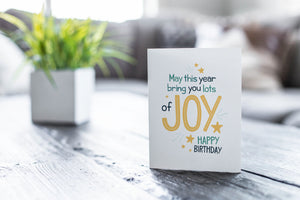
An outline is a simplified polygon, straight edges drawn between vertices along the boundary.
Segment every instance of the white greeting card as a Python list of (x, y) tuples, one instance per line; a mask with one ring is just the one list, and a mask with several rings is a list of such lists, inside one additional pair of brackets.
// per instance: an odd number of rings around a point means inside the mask
[(177, 170), (210, 171), (225, 172), (240, 172), (241, 119), (241, 53), (239, 49), (230, 48), (200, 49), (192, 48), (190, 49), (148, 49), (148, 74), (149, 96), (149, 131), (150, 153), (150, 168), (170, 169)]

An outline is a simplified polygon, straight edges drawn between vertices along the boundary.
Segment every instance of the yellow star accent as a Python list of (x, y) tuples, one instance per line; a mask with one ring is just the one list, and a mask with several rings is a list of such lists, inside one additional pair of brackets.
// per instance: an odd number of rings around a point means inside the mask
[(201, 68), (197, 70), (201, 73), (205, 72), (204, 71), (204, 69), (201, 67)]
[(180, 146), (183, 148), (185, 148), (185, 145)]
[(193, 150), (189, 149), (189, 153), (190, 152)]
[(187, 144), (188, 142), (192, 143), (192, 142), (194, 138), (195, 137), (192, 137), (191, 133), (189, 137), (187, 136), (186, 135), (187, 140)]
[(193, 65), (196, 67), (198, 67), (198, 64), (196, 63)]
[(168, 95), (164, 96), (167, 98), (168, 98)]
[(210, 125), (214, 128), (214, 132), (213, 130), (214, 134), (217, 130), (218, 133), (222, 133), (220, 131), (221, 126), (222, 127), (224, 126), (218, 123), (220, 122), (218, 122), (214, 125)]

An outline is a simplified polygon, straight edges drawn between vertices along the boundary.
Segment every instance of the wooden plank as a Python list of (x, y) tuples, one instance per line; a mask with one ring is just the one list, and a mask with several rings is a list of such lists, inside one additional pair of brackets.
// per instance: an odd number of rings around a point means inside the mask
[[(143, 97), (127, 94), (106, 93), (95, 98), (98, 105), (93, 108), (92, 121), (89, 125), (76, 129), (71, 128), (67, 131), (66, 128), (48, 127), (48, 134), (52, 135), (57, 141), (62, 142), (75, 150), (92, 159), (100, 165), (105, 167), (119, 178), (127, 180), (138, 187), (153, 194), (158, 197), (168, 197), (169, 192), (179, 198), (190, 198), (189, 193), (194, 197), (198, 196), (214, 200), (216, 192), (216, 188), (221, 189), (223, 193), (220, 197), (225, 198), (277, 198), (281, 199), (286, 198), (298, 198), (300, 190), (296, 187), (288, 185), (246, 172), (236, 175), (229, 174), (209, 173), (182, 172), (159, 170), (148, 170), (148, 132), (146, 127), (148, 126), (147, 109), (147, 100)], [(245, 154), (243, 161), (252, 159), (251, 154)], [(251, 122), (245, 121), (246, 124), (251, 123), (251, 127), (255, 129), (255, 122)], [(76, 140), (72, 134), (73, 130), (76, 131)], [(246, 162), (250, 168), (252, 170), (250, 161)], [(160, 192), (166, 190), (167, 188), (168, 194)], [(271, 164), (267, 162), (265, 167)], [(54, 129), (55, 134), (52, 134)]]
[[(145, 190), (156, 197), (170, 199), (171, 197), (175, 198), (184, 199), (202, 198), (207, 199), (249, 199), (253, 198), (265, 199), (269, 198), (278, 199), (295, 199), (299, 198), (300, 192), (299, 188), (277, 182), (258, 176), (243, 172), (240, 174), (205, 173), (159, 170), (150, 170), (148, 164), (148, 154), (144, 155), (148, 150), (148, 141), (134, 133), (128, 132), (122, 133), (126, 135), (118, 140), (114, 135), (114, 132), (106, 132), (98, 133), (99, 137), (94, 134), (86, 133), (82, 130), (82, 135), (78, 136), (78, 141), (73, 140), (69, 147), (94, 160), (99, 165), (106, 167), (107, 171), (112, 172), (115, 176), (125, 180), (139, 188)], [(65, 137), (58, 140), (69, 141), (66, 134)], [(122, 144), (117, 146), (114, 144)]]
[(275, 180), (284, 182), (293, 185), (300, 186), (300, 147), (299, 149), (300, 141), (300, 130), (297, 128), (288, 126), (248, 120), (244, 120), (242, 124), (242, 130), (243, 136), (242, 145), (243, 149), (242, 154), (242, 165), (244, 170), (265, 176)]
[[(279, 125), (244, 119), (242, 125), (242, 168), (250, 172), (267, 176), (273, 179), (291, 184), (300, 186), (300, 148), (298, 148), (300, 143), (300, 129), (283, 125)], [(126, 130), (132, 132), (148, 139), (148, 125), (147, 102), (147, 98), (142, 96), (132, 94), (112, 93), (104, 93), (94, 96), (98, 105), (94, 107), (92, 125), (96, 130), (97, 126), (110, 131), (115, 130), (116, 132)], [(102, 113), (120, 113), (116, 115), (113, 114), (109, 116)], [(118, 126), (114, 126), (115, 122), (120, 123)], [(143, 153), (148, 155), (148, 151)], [(118, 100), (122, 98), (122, 102)], [(97, 121), (97, 125), (93, 125)]]
[[(11, 97), (8, 101), (0, 101), (0, 105), (1, 113), (0, 117), (2, 122), (0, 129), (0, 183), (1, 199), (85, 199), (132, 199), (153, 198), (150, 194), (131, 185), (125, 180), (118, 178), (108, 171), (103, 166), (99, 165), (87, 157), (71, 149), (66, 148), (43, 131), (43, 128), (38, 128), (32, 125), (28, 116), (28, 111), (29, 105), (25, 98), (15, 98)], [(12, 106), (17, 107), (17, 113), (10, 113)]]
[[(19, 199), (39, 198), (43, 195), (49, 198), (62, 197), (76, 199), (109, 197), (126, 199), (143, 197), (143, 199), (152, 197), (166, 199), (178, 198), (183, 199), (203, 198), (208, 199), (269, 199), (299, 199), (300, 193), (300, 188), (251, 173), (266, 174), (271, 177), (278, 174), (292, 183), (296, 182), (290, 178), (290, 159), (286, 160), (286, 165), (279, 166), (288, 170), (282, 172), (260, 171), (263, 165), (266, 170), (272, 163), (272, 159), (268, 162), (251, 164), (250, 160), (256, 161), (256, 156), (264, 154), (243, 153), (243, 167), (252, 173), (244, 172), (237, 174), (215, 173), (206, 173), (160, 170), (150, 170), (148, 166), (148, 131), (147, 98), (132, 94), (116, 92), (102, 92), (94, 96), (92, 119), (90, 123), (80, 127), (33, 126), (29, 120), (29, 106), (27, 97), (18, 97), (7, 100), (0, 99), (0, 109), (5, 115), (0, 114), (0, 121), (5, 122), (0, 128), (0, 140), (0, 190), (5, 191), (3, 197)], [(243, 129), (244, 134), (243, 138), (250, 140), (243, 144), (248, 148), (255, 147), (254, 138), (259, 136)], [(246, 121), (242, 125), (249, 130), (256, 130), (256, 122)], [(17, 109), (18, 113), (10, 113), (12, 105)], [(272, 150), (272, 145), (266, 149), (267, 152)], [(295, 131), (289, 135), (294, 138)], [(261, 132), (265, 129), (258, 125)], [(272, 166), (274, 171), (277, 166)]]

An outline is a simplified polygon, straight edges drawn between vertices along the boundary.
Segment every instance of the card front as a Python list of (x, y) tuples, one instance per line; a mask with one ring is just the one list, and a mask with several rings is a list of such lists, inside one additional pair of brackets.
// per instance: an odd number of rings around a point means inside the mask
[(204, 171), (231, 172), (240, 172), (241, 118), (241, 53), (240, 49), (231, 48), (201, 49), (192, 48), (190, 49), (148, 49), (148, 74), (149, 96), (149, 124), (150, 168), (181, 170)]

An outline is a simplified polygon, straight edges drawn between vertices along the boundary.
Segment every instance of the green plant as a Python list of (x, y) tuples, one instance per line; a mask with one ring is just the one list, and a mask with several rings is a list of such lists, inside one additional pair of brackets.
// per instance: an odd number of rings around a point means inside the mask
[(102, 23), (98, 26), (92, 25), (91, 20), (90, 19), (83, 21), (72, 19), (66, 19), (56, 24), (54, 17), (45, 17), (42, 11), (41, 13), (32, 15), (32, 30), (29, 30), (23, 22), (14, 16), (4, 13), (0, 13), (0, 18), (1, 18), (17, 26), (22, 32), (22, 39), (26, 42), (30, 49), (25, 52), (28, 60), (33, 63), (35, 68), (43, 70), (50, 81), (54, 83), (51, 74), (51, 70), (74, 69), (85, 67), (91, 67), (98, 64), (104, 75), (108, 76), (110, 73), (107, 66), (107, 62), (114, 68), (119, 76), (123, 78), (123, 74), (118, 64), (115, 59), (119, 59), (133, 64), (136, 61), (126, 53), (128, 49), (122, 45), (106, 37), (110, 34), (106, 33), (107, 22)]

